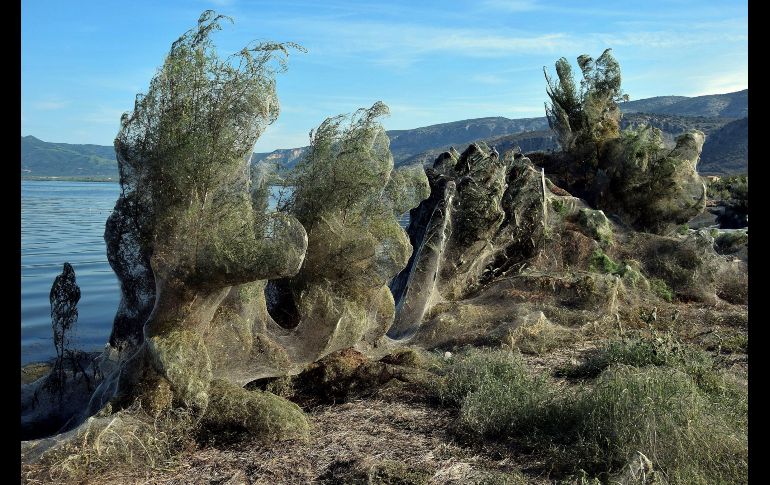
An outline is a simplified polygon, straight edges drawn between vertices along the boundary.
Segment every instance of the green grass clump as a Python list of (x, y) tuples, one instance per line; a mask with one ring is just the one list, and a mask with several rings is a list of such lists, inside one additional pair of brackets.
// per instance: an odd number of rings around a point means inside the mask
[(444, 377), (438, 386), (437, 393), (440, 400), (444, 403), (454, 405), (459, 405), (467, 395), (476, 391), (487, 384), (498, 382), (517, 382), (528, 378), (527, 370), (519, 354), (509, 351), (492, 351), (480, 349), (470, 349), (452, 358), (445, 371)]
[(710, 357), (706, 353), (688, 349), (668, 335), (649, 338), (642, 338), (632, 337), (609, 341), (594, 352), (592, 352), (582, 364), (561, 370), (565, 376), (575, 378), (594, 378), (611, 365), (620, 364), (629, 365), (637, 367), (654, 366), (665, 366), (679, 367), (684, 362), (711, 362)]
[(589, 265), (589, 271), (612, 274), (620, 274), (624, 266), (615, 262), (600, 249), (596, 249), (592, 254)]
[(656, 475), (670, 483), (740, 483), (747, 479), (747, 440), (746, 409), (739, 404), (746, 396), (745, 390), (730, 384), (708, 365), (713, 363), (688, 349), (683, 351), (660, 344), (639, 341), (611, 346), (605, 352), (606, 367), (598, 366), (597, 379), (566, 388), (559, 386), (547, 376), (538, 376), (529, 372), (520, 354), (505, 350), (473, 350), (459, 353), (447, 364), (438, 392), (445, 404), (459, 407), (457, 433), (475, 440), (501, 440), (545, 456), (556, 475), (568, 476), (583, 473), (606, 480), (621, 472), (629, 460), (641, 452), (652, 460)]
[(736, 251), (742, 245), (748, 243), (748, 231), (734, 231), (728, 232), (718, 233), (714, 241), (714, 249), (720, 254), (730, 254)]
[(684, 344), (668, 334), (656, 335), (649, 337), (633, 337), (610, 341), (589, 355), (583, 363), (558, 370), (557, 374), (571, 378), (591, 379), (596, 377), (608, 368), (617, 365), (626, 365), (638, 368), (649, 367), (666, 367), (678, 369), (688, 375), (696, 385), (701, 393), (707, 397), (714, 406), (720, 408), (720, 412), (731, 417), (733, 422), (744, 423), (747, 415), (747, 397), (744, 389), (728, 374), (719, 370), (717, 362), (709, 353)]
[(688, 374), (669, 367), (648, 367), (641, 369), (631, 366), (612, 366), (602, 373), (594, 386), (582, 395), (573, 407), (580, 418), (577, 433), (582, 465), (585, 469), (597, 471), (615, 471), (622, 467), (635, 452), (641, 451), (660, 469), (669, 483), (705, 484), (722, 483), (744, 483), (747, 479), (747, 436), (745, 431), (732, 427), (717, 413)]
[(668, 302), (672, 302), (674, 297), (673, 291), (669, 285), (663, 280), (658, 278), (653, 278), (649, 280), (650, 286), (654, 293), (659, 297), (664, 300)]
[(563, 424), (558, 421), (562, 416), (554, 415), (550, 404), (556, 397), (547, 375), (533, 375), (528, 369), (520, 353), (507, 350), (487, 350), (471, 349), (452, 359), (438, 388), (438, 395), (441, 402), (460, 407), (460, 415), (456, 431), (473, 439), (515, 437), (528, 442), (537, 441), (537, 437), (543, 435), (554, 435)]

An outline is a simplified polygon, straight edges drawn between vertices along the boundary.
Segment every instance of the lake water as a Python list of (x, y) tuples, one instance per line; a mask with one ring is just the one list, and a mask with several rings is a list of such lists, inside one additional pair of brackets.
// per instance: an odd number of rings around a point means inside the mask
[[(105, 223), (120, 193), (119, 185), (115, 183), (47, 181), (21, 181), (21, 364), (44, 360), (56, 356), (52, 340), (49, 295), (54, 278), (61, 273), (64, 262), (72, 263), (81, 292), (81, 298), (78, 304), (79, 318), (74, 327), (71, 347), (89, 351), (100, 351), (108, 340), (113, 320), (120, 298), (119, 283), (108, 263), (103, 236)], [(404, 228), (408, 223), (408, 213), (399, 221)]]
[(108, 339), (112, 323), (120, 298), (118, 281), (108, 263), (103, 236), (105, 223), (120, 193), (119, 185), (114, 183), (48, 181), (21, 181), (21, 364), (47, 359), (56, 355), (52, 340), (49, 295), (54, 278), (61, 273), (64, 262), (72, 263), (81, 292), (81, 298), (78, 304), (79, 318), (74, 327), (72, 347), (90, 351), (101, 350)]

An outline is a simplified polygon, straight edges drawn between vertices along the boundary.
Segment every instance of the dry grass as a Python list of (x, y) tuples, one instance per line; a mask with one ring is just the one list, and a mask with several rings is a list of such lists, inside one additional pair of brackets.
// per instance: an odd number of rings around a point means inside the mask
[[(548, 483), (533, 476), (521, 482), (521, 473), (509, 454), (481, 453), (478, 447), (469, 447), (458, 443), (448, 430), (455, 419), (455, 411), (431, 407), (420, 403), (373, 398), (317, 408), (308, 412), (313, 426), (309, 442), (289, 441), (267, 445), (249, 439), (213, 447), (203, 447), (190, 455), (189, 459), (174, 472), (155, 475), (151, 483), (168, 484), (240, 483), (261, 484), (351, 483), (334, 478), (363, 476), (368, 473), (381, 478), (376, 483)], [(409, 482), (416, 477), (425, 477), (425, 481)], [(400, 482), (392, 476), (403, 471)], [(383, 476), (389, 476), (392, 482), (385, 481)]]
[(22, 483), (36, 484), (107, 483), (140, 483), (155, 474), (174, 469), (186, 450), (193, 446), (192, 434), (193, 420), (189, 414), (182, 411), (151, 418), (138, 405), (110, 416), (92, 418), (81, 427), (67, 434), (51, 438), (57, 443), (43, 452), (39, 460), (34, 460), (22, 465)]
[(503, 340), (503, 342), (513, 348), (517, 348), (522, 352), (528, 354), (541, 355), (556, 349), (566, 347), (575, 342), (577, 337), (575, 331), (570, 328), (553, 324), (544, 315), (532, 322), (521, 325), (513, 330), (510, 334), (508, 339)]

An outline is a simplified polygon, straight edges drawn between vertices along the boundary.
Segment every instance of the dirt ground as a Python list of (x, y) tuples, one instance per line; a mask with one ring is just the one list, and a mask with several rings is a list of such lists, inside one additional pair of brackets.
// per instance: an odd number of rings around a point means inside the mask
[[(341, 404), (318, 407), (308, 412), (313, 425), (312, 439), (306, 443), (291, 441), (266, 446), (254, 441), (238, 441), (225, 444), (203, 445), (172, 473), (151, 477), (144, 483), (181, 484), (248, 484), (367, 483), (367, 475), (379, 477), (374, 483), (411, 483), (418, 478), (433, 484), (456, 483), (521, 483), (519, 465), (528, 460), (501, 449), (482, 449), (458, 442), (450, 430), (455, 417), (452, 411), (438, 408), (416, 400), (397, 402), (393, 399), (376, 396)], [(526, 483), (549, 483), (546, 479), (528, 474)], [(536, 469), (542, 466), (529, 460)]]

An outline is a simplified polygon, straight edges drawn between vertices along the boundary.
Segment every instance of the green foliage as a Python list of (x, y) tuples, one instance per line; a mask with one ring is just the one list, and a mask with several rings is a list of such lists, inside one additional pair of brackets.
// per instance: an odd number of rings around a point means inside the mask
[[(231, 20), (210, 10), (202, 14), (195, 29), (191, 29), (175, 41), (161, 68), (152, 80), (146, 94), (137, 96), (133, 113), (124, 113), (116, 143), (118, 156), (137, 164), (152, 178), (153, 200), (170, 205), (204, 199), (223, 166), (242, 163), (266, 125), (275, 121), (280, 110), (275, 90), (274, 74), (286, 69), (285, 59), (290, 48), (301, 49), (297, 44), (264, 43), (247, 46), (239, 52), (223, 60), (217, 55), (210, 37), (211, 32), (221, 29), (220, 20)], [(269, 64), (279, 53), (277, 70)]]
[(618, 136), (621, 114), (617, 102), (625, 98), (621, 92), (621, 81), (620, 66), (611, 53), (611, 49), (606, 49), (599, 58), (595, 60), (587, 55), (578, 56), (578, 64), (582, 73), (580, 89), (576, 87), (571, 66), (565, 58), (559, 59), (555, 64), (558, 82), (553, 80), (544, 68), (547, 85), (547, 93), (551, 101), (550, 105), (546, 104), (546, 113), (550, 126), (557, 134), (562, 148), (569, 152), (580, 152), (585, 149), (597, 150), (607, 140)]
[(573, 409), (580, 417), (576, 431), (581, 438), (578, 446), (585, 468), (598, 471), (618, 469), (637, 451), (644, 453), (663, 473), (669, 483), (705, 484), (714, 483), (741, 483), (747, 479), (747, 442), (746, 428), (734, 428), (719, 410), (714, 409), (689, 376), (681, 371), (667, 367), (647, 367), (642, 369), (620, 365), (609, 368), (601, 374), (595, 385), (576, 401)]
[(666, 301), (669, 302), (673, 301), (674, 295), (673, 291), (670, 287), (665, 280), (658, 278), (651, 278), (649, 281), (651, 288), (656, 295)]
[(518, 381), (527, 378), (527, 370), (519, 354), (509, 351), (491, 351), (473, 348), (453, 357), (437, 390), (439, 399), (443, 402), (455, 405), (459, 405), (468, 394), (478, 391), (481, 387), (487, 384), (502, 381)]
[(714, 239), (714, 249), (720, 254), (729, 254), (734, 252), (741, 246), (748, 243), (748, 231), (736, 231), (717, 233), (717, 235)]
[(284, 71), (290, 49), (304, 50), (293, 43), (253, 43), (227, 58), (219, 58), (210, 36), (227, 17), (206, 10), (199, 18), (197, 28), (191, 29), (174, 42), (162, 66), (152, 80), (146, 93), (137, 95), (132, 113), (124, 113), (115, 143), (116, 154), (121, 168), (121, 218), (127, 218), (138, 233), (142, 250), (152, 254), (158, 266), (153, 268), (157, 276), (169, 271), (175, 271), (175, 278), (191, 286), (229, 286), (296, 271), (305, 249), (305, 231), (293, 218), (265, 213), (265, 184), (253, 186), (247, 166), (254, 144), (265, 128), (278, 117), (279, 107), (275, 86), (275, 74)]
[(737, 176), (727, 177), (711, 183), (708, 188), (712, 198), (719, 200), (725, 207), (725, 214), (722, 215), (719, 220), (721, 227), (732, 228), (736, 228), (745, 227), (748, 223), (748, 175), (735, 175)]
[(443, 378), (438, 385), (437, 393), (441, 402), (461, 407), (459, 428), (465, 433), (478, 437), (511, 436), (525, 437), (546, 429), (555, 430), (559, 423), (551, 419), (546, 409), (553, 398), (553, 390), (545, 376), (536, 376), (531, 374), (519, 353), (505, 350), (495, 351), (471, 349), (453, 358)]
[(748, 175), (732, 175), (734, 176), (722, 177), (713, 181), (708, 184), (708, 191), (710, 199), (725, 201), (747, 199), (748, 193)]
[(615, 262), (600, 249), (597, 249), (592, 253), (589, 265), (589, 270), (595, 272), (622, 275), (624, 265)]
[(409, 247), (408, 238), (396, 219), (430, 194), (424, 170), (415, 166), (393, 171), (393, 159), (389, 149), (389, 139), (378, 119), (388, 113), (387, 106), (378, 101), (371, 108), (359, 110), (349, 117), (342, 115), (328, 118), (311, 134), (310, 147), (305, 157), (287, 177), (287, 183), (294, 188), (292, 194), (278, 209), (293, 214), (308, 231), (309, 250), (300, 274), (293, 284), (295, 293), (301, 292), (307, 283), (324, 281), (330, 282), (347, 297), (354, 294), (363, 297), (367, 289), (386, 284), (407, 263)]
[(288, 180), (294, 191), (285, 208), (295, 215), (309, 232), (324, 217), (339, 214), (343, 220), (355, 219), (359, 221), (364, 218), (366, 209), (381, 198), (383, 190), (389, 179), (393, 166), (393, 160), (389, 150), (389, 139), (378, 119), (389, 113), (388, 107), (380, 101), (368, 109), (359, 109), (349, 118), (343, 115), (328, 118), (316, 129), (310, 132), (310, 148), (304, 159), (298, 163)]
[(656, 334), (652, 337), (631, 337), (609, 341), (588, 356), (582, 364), (566, 368), (559, 372), (568, 377), (579, 378), (594, 378), (607, 368), (616, 364), (630, 365), (635, 367), (656, 366), (667, 366), (681, 368), (710, 365), (714, 369), (713, 359), (706, 353), (687, 346), (669, 334)]
[(677, 234), (681, 235), (685, 235), (689, 232), (689, 228), (690, 229), (688, 224), (683, 224), (677, 227)]
[(551, 203), (553, 209), (557, 214), (564, 215), (568, 212), (568, 208), (566, 204), (562, 201), (558, 199), (553, 199)]

